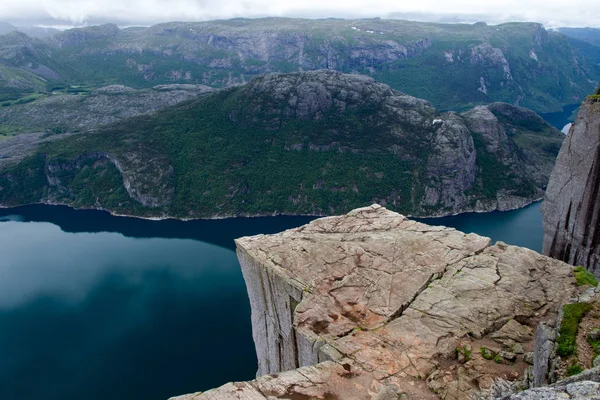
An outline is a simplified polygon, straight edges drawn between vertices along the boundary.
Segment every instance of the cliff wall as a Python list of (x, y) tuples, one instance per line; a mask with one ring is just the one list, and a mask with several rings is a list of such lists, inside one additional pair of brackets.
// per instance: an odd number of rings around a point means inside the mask
[(252, 307), (253, 332), (259, 363), (258, 380), (242, 383), (231, 383), (216, 389), (183, 397), (189, 399), (398, 399), (467, 399), (491, 388), (495, 380), (519, 381), (534, 356), (523, 354), (534, 351), (534, 331), (540, 322), (553, 323), (561, 305), (577, 292), (571, 266), (526, 249), (499, 243), (491, 246), (490, 239), (448, 228), (430, 226), (412, 221), (375, 204), (338, 217), (322, 218), (302, 227), (277, 234), (240, 238), (236, 243)]
[(543, 253), (573, 265), (581, 265), (594, 272), (596, 276), (600, 276), (600, 201), (598, 197), (600, 186), (600, 103), (595, 99), (589, 99), (583, 103), (576, 120), (562, 146), (549, 182), (544, 203), (542, 207), (544, 231), (544, 240)]

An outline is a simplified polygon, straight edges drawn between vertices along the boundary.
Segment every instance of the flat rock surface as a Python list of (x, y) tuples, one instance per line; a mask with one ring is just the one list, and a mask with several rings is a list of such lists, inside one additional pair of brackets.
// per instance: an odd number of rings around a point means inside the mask
[[(444, 398), (449, 399), (467, 399), (471, 394), (488, 389), (496, 378), (518, 380), (526, 367), (523, 357), (509, 352), (516, 343), (526, 351), (532, 351), (533, 330), (540, 320), (554, 318), (558, 307), (576, 291), (571, 267), (530, 250), (500, 243), (492, 246), (489, 238), (463, 233), (450, 228), (427, 226), (375, 205), (353, 211), (345, 216), (322, 218), (302, 227), (277, 234), (241, 238), (236, 241), (253, 308), (253, 330), (293, 338), (296, 344), (309, 343), (321, 353), (315, 360), (330, 360), (293, 371), (271, 374), (248, 383), (227, 385), (211, 391), (194, 395), (193, 399), (387, 399), (405, 395), (412, 399)], [(301, 293), (301, 300), (291, 304), (292, 326), (286, 328), (284, 314), (267, 305), (259, 310), (249, 271), (249, 262), (268, 273), (268, 285), (294, 288), (288, 293)], [(258, 357), (293, 356), (301, 351), (261, 351), (260, 346), (274, 346), (280, 342), (267, 340), (259, 343), (255, 334)], [(491, 360), (482, 357), (482, 348), (486, 348), (495, 358)], [(266, 330), (256, 326), (257, 322), (277, 325)], [(267, 359), (264, 365), (282, 365), (279, 360)], [(262, 277), (263, 290), (271, 294), (278, 292), (267, 288)], [(512, 359), (501, 358), (508, 353)], [(267, 303), (280, 301), (271, 299)]]

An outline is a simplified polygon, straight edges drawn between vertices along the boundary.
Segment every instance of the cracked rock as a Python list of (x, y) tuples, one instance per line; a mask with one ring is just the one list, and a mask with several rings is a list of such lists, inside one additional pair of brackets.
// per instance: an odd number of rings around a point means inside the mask
[[(503, 352), (515, 362), (499, 364), (485, 360), (477, 349), (491, 347), (494, 339), (518, 341), (527, 349), (534, 347), (531, 326), (542, 320), (553, 319), (557, 310), (575, 291), (572, 267), (529, 250), (501, 243), (492, 246), (489, 238), (463, 233), (450, 228), (430, 226), (410, 220), (375, 204), (341, 216), (318, 219), (305, 226), (273, 235), (261, 235), (236, 239), (237, 250), (251, 302), (253, 334), (259, 363), (258, 375), (266, 375), (254, 381), (240, 384), (236, 390), (229, 384), (201, 395), (197, 399), (278, 398), (323, 398), (371, 400), (377, 397), (402, 394), (415, 399), (465, 400), (490, 387), (499, 377), (519, 384), (528, 365), (515, 355)], [(464, 349), (462, 361), (457, 359), (458, 348)], [(532, 321), (530, 327), (515, 321)]]

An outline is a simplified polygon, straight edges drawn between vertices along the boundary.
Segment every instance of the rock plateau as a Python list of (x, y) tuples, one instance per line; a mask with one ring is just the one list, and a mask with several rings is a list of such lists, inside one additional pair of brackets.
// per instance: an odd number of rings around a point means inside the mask
[(528, 367), (526, 353), (534, 350), (534, 332), (539, 322), (553, 323), (560, 306), (576, 293), (571, 266), (529, 250), (501, 243), (491, 244), (490, 239), (473, 234), (465, 234), (450, 228), (430, 226), (413, 221), (376, 204), (341, 216), (318, 219), (305, 226), (277, 234), (239, 238), (236, 244), (252, 308), (253, 335), (259, 362), (257, 379), (251, 382), (231, 383), (209, 391), (180, 397), (193, 400), (216, 399), (407, 399), (467, 399), (490, 390), (496, 380), (517, 381)]

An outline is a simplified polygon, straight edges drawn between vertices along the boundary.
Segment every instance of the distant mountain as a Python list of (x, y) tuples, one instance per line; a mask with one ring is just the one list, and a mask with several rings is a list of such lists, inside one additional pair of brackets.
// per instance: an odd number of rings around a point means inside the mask
[[(321, 70), (309, 72), (264, 75), (244, 85), (220, 90), (147, 116), (131, 118), (87, 133), (73, 134), (22, 134), (0, 142), (0, 205), (7, 206), (34, 203), (68, 204), (76, 207), (108, 209), (116, 213), (144, 216), (170, 216), (184, 218), (283, 213), (294, 214), (334, 214), (376, 202), (403, 213), (424, 216), (520, 207), (541, 196), (564, 136), (532, 111), (502, 103), (476, 107), (462, 114), (439, 112), (426, 101), (406, 95), (364, 76)], [(19, 105), (15, 110), (28, 110), (29, 105)]]
[(440, 24), (378, 19), (358, 20), (321, 20), (266, 18), (183, 23), (175, 22), (144, 28), (119, 29), (116, 25), (104, 25), (64, 31), (44, 40), (21, 37), (0, 38), (0, 94), (0, 98), (12, 98), (67, 85), (97, 87), (120, 84), (136, 88), (145, 88), (164, 83), (190, 83), (221, 87), (243, 83), (255, 76), (267, 73), (327, 69), (368, 75), (406, 93), (428, 100), (441, 109), (465, 110), (475, 105), (501, 101), (530, 108), (540, 112), (560, 111), (564, 105), (580, 102), (600, 78), (600, 70), (591, 58), (582, 56), (563, 34), (545, 30), (541, 25), (532, 23), (513, 23), (491, 26), (484, 24)]
[(41, 96), (34, 101), (20, 101), (0, 103), (0, 140), (5, 136), (26, 132), (63, 132), (86, 131), (138, 115), (153, 113), (163, 108), (191, 99), (214, 90), (206, 86), (197, 85), (171, 84), (173, 85), (160, 85), (149, 89), (137, 90), (119, 85), (113, 85), (95, 90), (89, 93), (83, 92), (76, 94), (56, 94)]
[(587, 42), (596, 46), (600, 46), (600, 28), (588, 28), (559, 28), (558, 31), (570, 37)]
[(21, 32), (26, 34), (31, 37), (38, 38), (44, 38), (52, 36), (60, 32), (60, 30), (53, 28), (46, 28), (31, 26), (16, 26), (9, 23), (0, 21), (0, 35), (1, 35), (13, 32)]
[(4, 22), (0, 21), (0, 35), (6, 34), (18, 30), (16, 27), (11, 24)]

